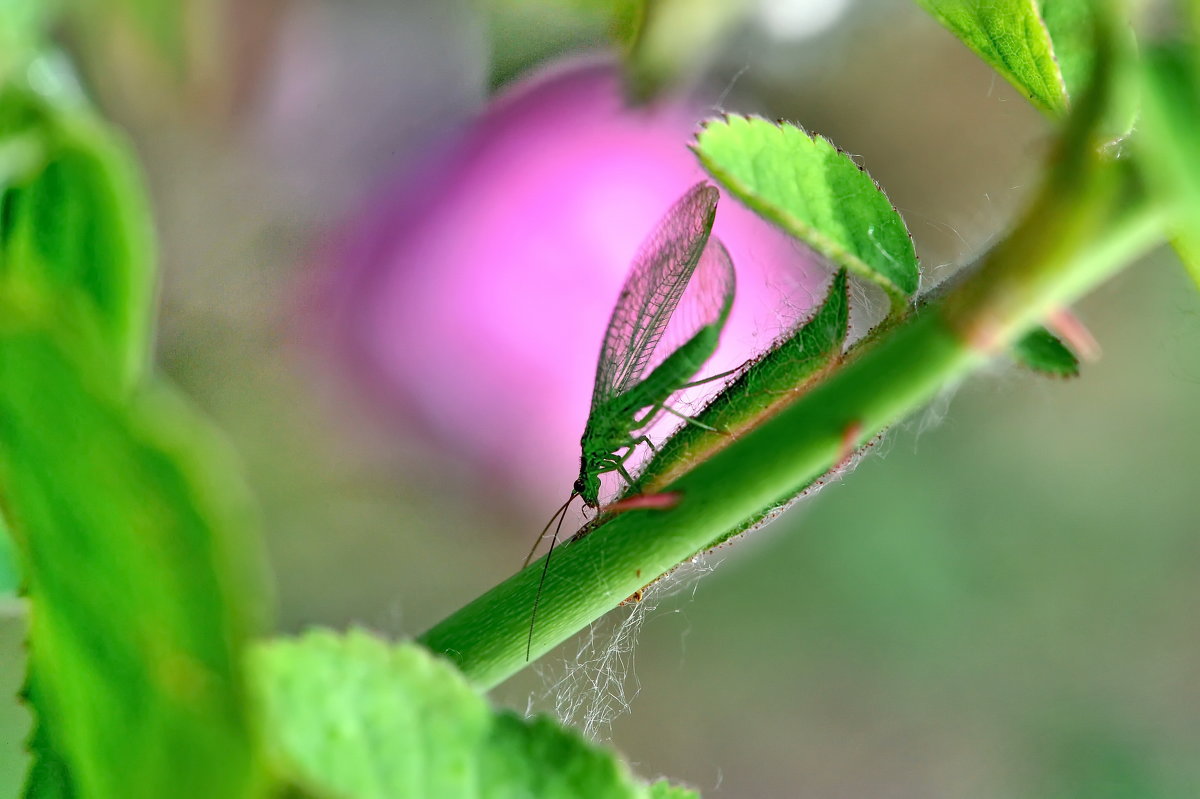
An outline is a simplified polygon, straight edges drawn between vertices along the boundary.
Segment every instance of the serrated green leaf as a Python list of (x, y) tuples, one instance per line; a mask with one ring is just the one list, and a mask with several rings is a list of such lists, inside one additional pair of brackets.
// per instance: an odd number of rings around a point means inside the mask
[[(1127, 23), (1118, 25), (1113, 4), (1087, 0), (1004, 0), (980, 4), (971, 0), (918, 0), (926, 10), (1028, 98), (1035, 107), (1053, 117), (1062, 118), (1073, 99), (1079, 99), (1091, 79), (1099, 56), (1097, 25), (1104, 16), (1113, 50), (1123, 60), (1131, 60), (1137, 44)], [(1123, 80), (1125, 70), (1120, 70), (1104, 126), (1110, 139), (1126, 136), (1136, 119), (1137, 95), (1131, 82)]]
[(146, 366), (150, 344), (154, 272), (152, 224), (137, 170), (127, 151), (108, 130), (81, 109), (56, 107), (31, 92), (12, 89), (0, 94), (0, 141), (22, 141), (28, 168), (0, 183), (0, 276), (19, 279), (45, 295), (47, 301), (73, 305), (89, 319), (76, 319), (75, 324), (95, 328), (112, 357), (111, 361), (125, 385), (132, 385)]
[(848, 331), (849, 317), (848, 283), (846, 269), (834, 274), (824, 300), (811, 315), (750, 364), (694, 417), (699, 424), (682, 425), (646, 464), (624, 495), (654, 493), (688, 469), (755, 425), (760, 424), (802, 393), (807, 385), (840, 357)]
[(1200, 288), (1200, 81), (1194, 53), (1189, 47), (1157, 47), (1146, 54), (1142, 68), (1142, 86), (1143, 108), (1138, 140), (1140, 147), (1138, 155), (1151, 187), (1171, 204), (1175, 213), (1175, 248), (1196, 284)]
[[(7, 283), (0, 299), (0, 498), (21, 558), (32, 613), (29, 627), (32, 704), (38, 721), (34, 775), (67, 773), (79, 795), (142, 799), (256, 796), (262, 784), (245, 704), (240, 652), (251, 630), (246, 614), (250, 573), (233, 549), (254, 551), (252, 529), (234, 469), (196, 418), (163, 389), (145, 388), (130, 397), (84, 343), (61, 333), (66, 328), (31, 311)], [(62, 793), (40, 782), (26, 788), (31, 796), (56, 796)]]
[[(34, 721), (33, 729), (28, 741), (28, 750), (33, 756), (26, 778), (22, 799), (72, 799), (79, 794), (60, 750), (55, 744), (45, 721), (39, 719)], [(40, 696), (36, 675), (30, 675), (25, 694), (27, 705), (32, 708), (45, 707), (47, 702)]]
[(1057, 337), (1044, 328), (1038, 327), (1023, 337), (1012, 346), (1010, 353), (1017, 362), (1026, 367), (1043, 374), (1060, 377), (1073, 377), (1079, 375), (1079, 360)]
[(508, 712), (494, 712), (449, 663), (412, 644), (391, 645), (361, 630), (341, 635), (317, 630), (298, 639), (273, 641), (257, 651), (252, 661), (262, 692), (267, 731), (281, 763), (304, 785), (318, 792), (358, 799), (425, 799), (503, 799), (511, 796), (538, 799), (624, 799), (645, 797), (649, 788), (637, 782), (618, 759), (544, 718), (526, 720)]
[[(922, 7), (1029, 99), (1034, 106), (1054, 117), (1064, 116), (1068, 105), (1067, 84), (1056, 60), (1052, 38), (1039, 12), (1038, 4), (1029, 0), (992, 0), (986, 3), (975, 0), (917, 0)], [(1048, 5), (1062, 4), (1054, 13), (1065, 24), (1077, 10), (1078, 0), (1047, 0)], [(1078, 65), (1072, 55), (1067, 71), (1073, 76), (1085, 66)]]
[(918, 287), (919, 271), (913, 244), (902, 219), (878, 185), (851, 158), (822, 137), (812, 136), (791, 123), (775, 124), (758, 117), (730, 116), (706, 122), (692, 147), (707, 170), (746, 205), (801, 240), (832, 262), (880, 285), (889, 293), (895, 306), (904, 304)]
[(625, 799), (645, 797), (648, 789), (634, 780), (624, 765), (613, 754), (587, 744), (576, 732), (565, 730), (547, 716), (524, 720), (507, 710), (494, 716), (489, 736), (481, 751), (479, 795), (491, 799), (513, 796), (527, 796), (542, 799), (574, 799), (581, 796), (597, 799)]

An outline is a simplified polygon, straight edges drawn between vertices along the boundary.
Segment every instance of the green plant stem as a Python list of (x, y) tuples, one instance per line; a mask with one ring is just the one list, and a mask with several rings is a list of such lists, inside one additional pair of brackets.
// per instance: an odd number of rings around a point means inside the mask
[[(1160, 241), (1164, 220), (1157, 207), (1130, 198), (1128, 172), (1119, 163), (1095, 161), (1072, 181), (1051, 181), (1012, 235), (988, 256), (977, 274), (943, 298), (891, 329), (786, 409), (692, 469), (664, 490), (679, 493), (680, 501), (668, 510), (635, 510), (618, 515), (590, 535), (557, 550), (545, 583), (532, 643), (533, 657), (540, 656), (659, 576), (692, 557), (727, 530), (791, 495), (840, 461), (851, 445), (857, 446), (920, 407), (946, 385), (952, 384), (1037, 322), (1049, 310), (1067, 304)], [(496, 685), (524, 666), (531, 611), (542, 562), (538, 561), (456, 612), (421, 636), (424, 645), (453, 659), (470, 679), (487, 688)]]

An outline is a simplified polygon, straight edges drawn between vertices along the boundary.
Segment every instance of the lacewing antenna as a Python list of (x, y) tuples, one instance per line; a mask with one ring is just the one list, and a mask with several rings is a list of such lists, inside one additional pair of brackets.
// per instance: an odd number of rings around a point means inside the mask
[(525, 565), (527, 566), (535, 551), (557, 516), (558, 521), (553, 534), (540, 577), (532, 609), (527, 645), (526, 661), (528, 662), (531, 655), (532, 637), (534, 632), (537, 612), (549, 565), (567, 510), (571, 502), (579, 495), (573, 491), (568, 499), (551, 517), (525, 561)]

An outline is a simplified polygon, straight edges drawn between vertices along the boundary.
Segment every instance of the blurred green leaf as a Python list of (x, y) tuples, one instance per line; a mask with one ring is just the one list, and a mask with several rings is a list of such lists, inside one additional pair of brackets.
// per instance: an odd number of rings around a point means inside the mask
[[(25, 788), (22, 799), (71, 799), (79, 794), (61, 751), (55, 745), (45, 720), (37, 719), (33, 725), (33, 730), (28, 741), (28, 747), (33, 756), (25, 782)], [(32, 674), (28, 676), (25, 694), (26, 703), (32, 708), (45, 707), (45, 701), (39, 689), (37, 675)]]
[[(143, 388), (130, 398), (86, 342), (62, 332), (68, 328), (10, 275), (5, 275), (0, 300), (0, 496), (22, 559), (28, 595), (34, 609), (30, 621), (31, 697), (38, 724), (35, 778), (67, 772), (79, 795), (140, 799), (257, 796), (262, 782), (245, 704), (240, 652), (250, 632), (251, 573), (245, 552), (254, 550), (253, 525), (235, 468), (204, 425), (163, 388)], [(31, 796), (62, 795), (41, 782), (28, 788)]]
[(1058, 66), (1063, 86), (1068, 98), (1076, 98), (1084, 91), (1093, 72), (1096, 55), (1096, 34), (1094, 27), (1096, 11), (1096, 0), (1041, 0), (1041, 16), (1052, 43), (1053, 54)]
[[(1073, 52), (1076, 41), (1073, 37), (1068, 48), (1067, 63), (1061, 71), (1056, 59), (1051, 34), (1039, 13), (1038, 4), (1024, 0), (995, 0), (985, 3), (974, 0), (917, 0), (922, 7), (1027, 97), (1035, 107), (1055, 117), (1065, 116), (1068, 103), (1068, 84), (1064, 82), (1064, 71), (1076, 79), (1080, 72), (1086, 77), (1086, 67), (1075, 61), (1090, 51)], [(1045, 0), (1044, 7), (1056, 6), (1051, 16), (1067, 30), (1075, 15), (1083, 12), (1088, 0)]]
[(878, 185), (852, 159), (821, 136), (811, 136), (797, 126), (787, 123), (775, 124), (758, 117), (731, 116), (706, 122), (693, 147), (706, 169), (746, 205), (801, 240), (832, 262), (882, 286), (898, 306), (917, 290), (919, 274), (913, 243), (902, 219)]
[(1176, 207), (1175, 247), (1195, 283), (1200, 287), (1200, 84), (1195, 53), (1191, 48), (1180, 45), (1154, 48), (1145, 54), (1142, 70), (1143, 111), (1138, 140), (1140, 145), (1139, 157), (1151, 186)]
[(264, 646), (253, 660), (263, 692), (267, 729), (280, 758), (301, 781), (315, 791), (358, 799), (533, 797), (551, 799), (647, 797), (649, 789), (637, 782), (614, 755), (596, 748), (544, 717), (526, 721), (509, 712), (494, 712), (451, 665), (414, 644), (391, 645), (361, 630), (342, 635), (319, 631), (294, 640), (280, 640)]
[(0, 602), (8, 597), (15, 596), (20, 584), (20, 575), (15, 548), (12, 542), (11, 535), (2, 514), (0, 514)]
[(1073, 377), (1079, 375), (1079, 362), (1077, 357), (1054, 335), (1044, 328), (1037, 327), (1018, 341), (1010, 348), (1010, 353), (1017, 362), (1026, 367), (1043, 374), (1061, 377)]
[(699, 799), (699, 793), (690, 789), (672, 785), (666, 780), (658, 780), (650, 786), (650, 790), (649, 799)]
[(187, 30), (186, 26), (188, 9), (192, 0), (107, 0), (106, 4), (115, 14), (125, 16), (137, 31), (178, 74), (182, 74), (186, 61)]
[(647, 0), (487, 0), (488, 31), (491, 41), (491, 86), (495, 88), (511, 80), (536, 63), (568, 52), (602, 47), (608, 49), (613, 45), (623, 52), (628, 52), (641, 25)]
[(53, 0), (0, 0), (0, 85), (8, 80), (10, 76), (34, 55), (42, 44), (45, 31), (57, 3)]
[(11, 89), (0, 94), (0, 146), (13, 141), (25, 143), (25, 169), (0, 186), (0, 275), (19, 278), (63, 303), (75, 304), (91, 318), (75, 320), (82, 325), (95, 327), (124, 383), (132, 386), (147, 362), (150, 345), (154, 273), (152, 226), (138, 171), (130, 155), (109, 130), (82, 109), (52, 104), (32, 91)]
[(626, 83), (632, 96), (639, 101), (649, 99), (665, 87), (678, 81), (681, 76), (693, 71), (716, 51), (723, 36), (736, 27), (751, 5), (747, 0), (657, 0), (647, 3), (625, 53)]

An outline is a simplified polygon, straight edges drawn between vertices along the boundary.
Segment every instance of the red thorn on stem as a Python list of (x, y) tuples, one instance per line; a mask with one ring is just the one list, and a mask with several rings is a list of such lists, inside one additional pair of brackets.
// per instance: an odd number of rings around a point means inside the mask
[(664, 510), (669, 509), (678, 504), (682, 495), (678, 492), (661, 493), (638, 495), (622, 499), (612, 503), (604, 508), (606, 513), (618, 513), (630, 510), (645, 509)]
[(856, 420), (849, 424), (843, 429), (836, 466), (842, 466), (851, 458), (857, 448), (857, 444), (862, 435), (863, 429), (862, 421)]
[(1060, 308), (1047, 315), (1046, 326), (1068, 344), (1082, 360), (1089, 363), (1097, 361), (1101, 354), (1100, 345), (1085, 324), (1067, 308)]

